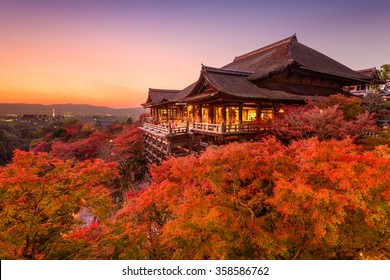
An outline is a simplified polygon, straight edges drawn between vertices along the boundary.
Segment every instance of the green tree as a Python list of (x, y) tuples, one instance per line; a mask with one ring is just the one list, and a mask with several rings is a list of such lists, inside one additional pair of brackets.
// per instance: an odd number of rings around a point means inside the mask
[(382, 80), (387, 82), (384, 89), (387, 90), (389, 90), (390, 88), (390, 64), (383, 64), (378, 72), (378, 75)]

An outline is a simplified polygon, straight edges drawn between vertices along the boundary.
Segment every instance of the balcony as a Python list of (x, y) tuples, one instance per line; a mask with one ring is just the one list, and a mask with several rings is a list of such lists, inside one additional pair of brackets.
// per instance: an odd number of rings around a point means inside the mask
[(194, 132), (223, 135), (246, 134), (259, 133), (265, 130), (267, 130), (267, 126), (263, 124), (259, 126), (259, 123), (249, 122), (248, 123), (236, 124), (223, 124), (225, 123), (220, 124), (198, 123), (193, 123), (191, 130)]
[(191, 123), (188, 122), (184, 123), (152, 124), (153, 123), (144, 122), (141, 128), (145, 131), (156, 134), (163, 137), (167, 137), (186, 134), (190, 132), (203, 134), (216, 135), (230, 135), (249, 134), (253, 134), (260, 133), (268, 129), (267, 124), (262, 124), (251, 122), (239, 124), (228, 124), (220, 123), (222, 124), (199, 123), (195, 122)]
[(170, 123), (166, 124), (154, 124), (147, 122), (143, 122), (142, 126), (140, 128), (145, 131), (161, 136), (169, 137), (170, 136), (186, 134), (189, 132), (189, 127), (188, 123), (184, 123), (174, 124)]
[(264, 124), (255, 123), (231, 124), (227, 124), (191, 123), (187, 122), (181, 123), (167, 123), (155, 124), (148, 122), (144, 122), (140, 128), (144, 131), (145, 154), (148, 162), (159, 163), (171, 156), (177, 157), (182, 156), (186, 156), (192, 154), (198, 154), (206, 148), (209, 144), (227, 142), (241, 137), (246, 138), (259, 134), (268, 129)]

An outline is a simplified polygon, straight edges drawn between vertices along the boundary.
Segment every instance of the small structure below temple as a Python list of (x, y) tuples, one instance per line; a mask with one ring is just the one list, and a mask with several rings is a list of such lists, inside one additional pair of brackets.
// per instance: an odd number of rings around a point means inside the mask
[(211, 67), (202, 65), (198, 80), (182, 90), (149, 89), (147, 101), (142, 105), (150, 110), (150, 118), (149, 123), (144, 123), (142, 128), (144, 132), (147, 155), (151, 162), (160, 162), (169, 156), (185, 155), (200, 151), (202, 147), (208, 144), (221, 144), (237, 140), (247, 140), (264, 132), (267, 128), (267, 121), (273, 118), (278, 114), (283, 114), (283, 105), (298, 104), (304, 104), (309, 99), (317, 99), (339, 93), (349, 94), (344, 89), (353, 85), (370, 83), (371, 79), (312, 49), (298, 42), (296, 34), (285, 39), (237, 57), (230, 63), (220, 68)]
[(384, 81), (379, 77), (377, 69), (375, 67), (371, 68), (359, 70), (355, 71), (369, 78), (370, 79), (370, 83), (366, 83), (350, 86), (349, 87), (350, 93), (354, 95), (359, 96), (365, 97), (368, 93), (372, 93), (371, 94), (376, 92), (375, 87), (376, 85), (385, 84), (386, 82)]

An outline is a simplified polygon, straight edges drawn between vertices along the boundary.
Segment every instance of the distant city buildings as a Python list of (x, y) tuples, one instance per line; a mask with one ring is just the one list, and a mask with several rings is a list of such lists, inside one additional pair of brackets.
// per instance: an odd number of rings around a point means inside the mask
[[(13, 123), (18, 123), (27, 124), (39, 127), (43, 127), (48, 125), (52, 123), (58, 122), (75, 119), (88, 123), (95, 124), (101, 126), (108, 126), (113, 124), (117, 122), (123, 122), (127, 121), (128, 117), (121, 116), (105, 115), (82, 115), (76, 116), (72, 114), (67, 114), (61, 115), (55, 113), (54, 108), (52, 115), (40, 114), (6, 114), (0, 115), (0, 122)], [(137, 114), (134, 118), (138, 118)]]

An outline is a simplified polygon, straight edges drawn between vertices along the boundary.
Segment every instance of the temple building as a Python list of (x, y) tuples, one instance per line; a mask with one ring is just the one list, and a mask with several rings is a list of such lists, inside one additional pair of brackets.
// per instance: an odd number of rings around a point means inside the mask
[(230, 141), (250, 139), (254, 136), (264, 132), (267, 120), (272, 119), (275, 115), (283, 113), (283, 105), (298, 104), (303, 104), (309, 99), (318, 99), (334, 94), (341, 93), (348, 94), (348, 86), (371, 83), (371, 78), (355, 71), (332, 59), (298, 42), (296, 34), (285, 39), (237, 57), (231, 63), (219, 68), (202, 65), (200, 71), (200, 75), (194, 83), (181, 90), (149, 89), (148, 97), (143, 106), (150, 110), (150, 122), (143, 124), (147, 154), (150, 161), (158, 162), (169, 156), (185, 155), (197, 151), (208, 143), (215, 144), (222, 144)]
[(375, 86), (387, 83), (384, 81), (379, 77), (377, 69), (374, 67), (360, 70), (356, 70), (356, 72), (365, 76), (369, 78), (370, 79), (370, 83), (366, 83), (349, 86), (350, 93), (357, 96), (363, 96), (363, 97), (367, 95), (367, 93), (375, 93)]

